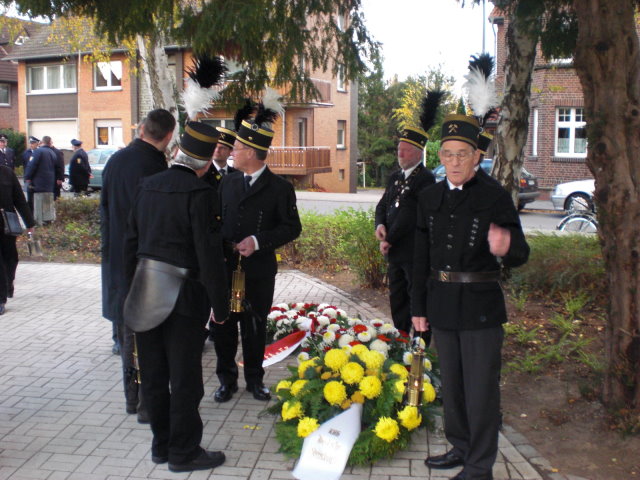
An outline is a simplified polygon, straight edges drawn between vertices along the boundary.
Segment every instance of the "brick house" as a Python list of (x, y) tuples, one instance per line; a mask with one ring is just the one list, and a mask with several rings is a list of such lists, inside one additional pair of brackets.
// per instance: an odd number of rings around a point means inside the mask
[[(55, 145), (62, 149), (70, 148), (70, 140), (77, 137), (83, 140), (85, 149), (120, 146), (128, 143), (134, 138), (136, 125), (151, 108), (151, 97), (147, 87), (132, 71), (124, 50), (112, 49), (111, 61), (92, 64), (81, 59), (82, 52), (69, 56), (67, 51), (48, 40), (52, 28), (44, 25), (35, 35), (14, 50), (7, 58), (17, 63), (18, 129), (36, 137), (47, 135), (52, 137)], [(330, 72), (309, 72), (321, 95), (319, 100), (285, 105), (285, 116), (274, 125), (275, 136), (267, 162), (276, 173), (287, 176), (295, 183), (318, 186), (329, 191), (340, 192), (355, 192), (357, 175), (356, 157), (357, 131), (357, 84), (342, 81), (341, 76), (334, 78)], [(167, 46), (169, 63), (178, 78), (183, 77), (184, 66), (190, 66), (192, 57), (190, 49), (177, 46)], [(213, 108), (200, 120), (216, 125), (230, 125), (234, 113)], [(178, 82), (178, 90), (183, 89), (183, 82)]]
[[(579, 79), (573, 67), (571, 59), (546, 60), (538, 47), (533, 73), (530, 102), (529, 134), (524, 152), (524, 167), (537, 177), (541, 188), (552, 188), (560, 182), (593, 178), (586, 164), (587, 148), (583, 95)], [(503, 91), (504, 81), (504, 69), (506, 58), (506, 34), (508, 19), (498, 9), (494, 9), (488, 19), (497, 27), (496, 60), (497, 69), (496, 82), (497, 91)]]

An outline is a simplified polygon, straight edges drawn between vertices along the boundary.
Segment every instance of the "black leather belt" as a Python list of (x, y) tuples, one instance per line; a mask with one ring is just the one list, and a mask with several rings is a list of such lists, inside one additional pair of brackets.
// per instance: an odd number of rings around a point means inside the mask
[(500, 281), (500, 271), (465, 272), (441, 271), (435, 270), (431, 270), (431, 279), (442, 282), (463, 283), (492, 282)]
[(176, 277), (188, 279), (198, 279), (198, 273), (196, 270), (176, 266), (163, 262), (147, 258), (141, 258), (137, 261), (141, 268), (143, 267), (150, 270), (155, 270), (169, 274)]

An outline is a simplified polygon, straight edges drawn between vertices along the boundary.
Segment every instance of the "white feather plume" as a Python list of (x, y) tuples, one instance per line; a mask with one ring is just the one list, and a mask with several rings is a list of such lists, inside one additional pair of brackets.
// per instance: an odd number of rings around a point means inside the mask
[(498, 101), (494, 83), (489, 77), (485, 77), (484, 73), (479, 68), (471, 68), (469, 73), (464, 78), (467, 80), (463, 86), (467, 93), (467, 101), (473, 111), (474, 116), (483, 117), (491, 109), (498, 105)]
[(191, 78), (187, 77), (186, 80), (186, 86), (181, 95), (182, 103), (189, 119), (194, 121), (198, 113), (207, 111), (210, 107), (212, 102), (218, 100), (220, 96), (220, 92), (218, 89), (210, 88), (203, 88)]
[(264, 108), (272, 110), (276, 112), (280, 116), (284, 116), (284, 108), (282, 104), (279, 100), (281, 96), (277, 91), (267, 86), (262, 101)]

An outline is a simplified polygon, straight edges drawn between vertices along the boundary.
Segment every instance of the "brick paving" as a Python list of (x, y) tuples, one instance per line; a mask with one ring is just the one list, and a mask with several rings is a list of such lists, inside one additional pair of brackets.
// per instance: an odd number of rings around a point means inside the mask
[[(278, 453), (278, 444), (273, 435), (274, 417), (257, 415), (265, 407), (242, 388), (229, 403), (217, 404), (211, 399), (218, 383), (214, 373), (215, 359), (212, 344), (207, 342), (203, 359), (205, 388), (201, 409), (204, 426), (203, 447), (225, 451), (226, 463), (214, 470), (180, 474), (169, 472), (166, 465), (154, 465), (150, 459), (151, 434), (147, 425), (137, 424), (135, 416), (125, 415), (119, 358), (111, 354), (111, 324), (101, 317), (100, 267), (95, 265), (23, 263), (18, 266), (15, 297), (8, 302), (6, 314), (0, 318), (3, 333), (0, 337), (0, 480), (81, 480), (192, 479), (241, 480), (291, 479), (294, 461)], [(412, 478), (444, 480), (456, 474), (458, 470), (429, 472), (422, 461), (427, 455), (442, 453), (447, 449), (440, 427), (434, 433), (418, 432), (408, 450), (397, 453), (396, 458), (365, 468), (347, 468), (342, 478), (346, 480), (402, 480)], [(328, 302), (342, 307), (351, 315), (359, 314), (364, 318), (385, 318), (381, 312), (336, 288), (298, 271), (284, 271), (277, 276), (275, 302), (292, 301)], [(500, 438), (500, 453), (493, 472), (496, 480), (579, 479), (554, 473), (548, 462), (519, 434), (507, 426)], [(284, 362), (268, 368), (265, 383), (270, 386), (288, 374)]]

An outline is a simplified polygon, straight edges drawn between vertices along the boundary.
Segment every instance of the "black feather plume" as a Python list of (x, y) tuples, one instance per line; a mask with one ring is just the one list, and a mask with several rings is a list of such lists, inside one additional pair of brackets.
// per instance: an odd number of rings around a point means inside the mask
[(423, 130), (427, 132), (432, 128), (435, 123), (437, 112), (445, 92), (440, 90), (430, 90), (422, 101), (420, 118), (420, 122)]
[(254, 122), (259, 125), (266, 123), (272, 124), (277, 120), (278, 114), (276, 111), (265, 107), (263, 103), (259, 103), (258, 106), (256, 115), (254, 119)]
[(493, 72), (494, 64), (494, 60), (492, 56), (488, 53), (484, 53), (478, 56), (472, 55), (469, 64), (469, 69), (471, 72), (473, 68), (480, 70), (484, 74), (485, 78), (489, 78)]
[(243, 106), (239, 109), (237, 111), (234, 118), (234, 122), (235, 132), (239, 131), (242, 121), (247, 119), (255, 110), (255, 106), (252, 100), (247, 97)]
[(186, 71), (187, 75), (202, 88), (208, 88), (219, 83), (228, 69), (227, 68), (224, 61), (221, 57), (210, 57), (205, 55), (194, 57), (192, 67)]

